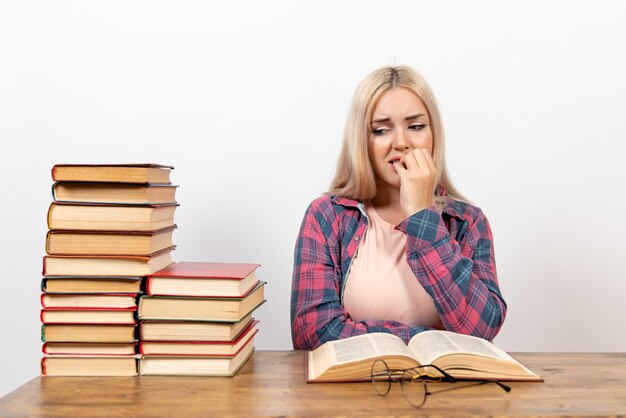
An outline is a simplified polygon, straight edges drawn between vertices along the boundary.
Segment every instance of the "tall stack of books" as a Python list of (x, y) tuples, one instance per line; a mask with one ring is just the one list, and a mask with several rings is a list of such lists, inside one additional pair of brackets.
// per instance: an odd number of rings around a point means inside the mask
[(137, 296), (141, 291), (143, 278), (172, 264), (174, 213), (177, 206), (175, 195), (177, 186), (171, 185), (170, 174), (173, 167), (149, 164), (132, 164), (127, 165), (55, 165), (52, 170), (53, 185), (52, 192), (54, 201), (49, 208), (48, 217), (49, 231), (46, 238), (46, 255), (43, 260), (42, 301), (42, 338), (43, 343), (42, 375), (138, 375), (136, 325)]
[(149, 276), (146, 283), (146, 295), (140, 297), (138, 310), (141, 359), (139, 370), (141, 375), (182, 375), (233, 376), (254, 352), (254, 339), (257, 332), (257, 321), (252, 317), (253, 311), (264, 303), (264, 283), (256, 277), (257, 264), (194, 262), (178, 262)]

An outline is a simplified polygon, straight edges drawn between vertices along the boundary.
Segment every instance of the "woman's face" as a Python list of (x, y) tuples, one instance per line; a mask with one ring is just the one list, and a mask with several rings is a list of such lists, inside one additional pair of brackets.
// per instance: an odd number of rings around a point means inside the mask
[(373, 108), (368, 138), (368, 146), (370, 162), (378, 181), (393, 187), (400, 188), (400, 178), (393, 163), (399, 159), (401, 160), (406, 152), (418, 148), (426, 149), (432, 157), (433, 145), (433, 140), (428, 113), (424, 104), (414, 93), (407, 89), (400, 87), (394, 87), (383, 93)]

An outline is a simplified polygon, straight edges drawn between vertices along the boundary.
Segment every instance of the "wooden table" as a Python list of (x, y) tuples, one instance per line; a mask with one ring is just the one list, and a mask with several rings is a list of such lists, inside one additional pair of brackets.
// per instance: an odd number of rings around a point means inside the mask
[(37, 377), (0, 400), (0, 416), (85, 417), (115, 416), (120, 417), (162, 416), (191, 417), (226, 416), (403, 416), (427, 415), (522, 416), (626, 416), (626, 353), (513, 353), (515, 357), (545, 378), (545, 383), (512, 383), (512, 391), (506, 394), (494, 385), (480, 386), (431, 396), (421, 410), (415, 409), (407, 404), (397, 383), (386, 398), (378, 396), (370, 383), (306, 384), (304, 374), (305, 353), (300, 351), (257, 351), (236, 376), (231, 378), (142, 376), (133, 378), (113, 377)]

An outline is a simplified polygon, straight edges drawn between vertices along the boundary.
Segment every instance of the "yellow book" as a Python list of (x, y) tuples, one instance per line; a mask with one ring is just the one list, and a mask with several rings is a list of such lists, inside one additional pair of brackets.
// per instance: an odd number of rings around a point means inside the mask
[(136, 183), (170, 184), (170, 174), (174, 167), (170, 166), (154, 164), (109, 164), (105, 165), (89, 164), (57, 164), (52, 169), (52, 180), (57, 181), (109, 182)]
[(174, 225), (174, 213), (178, 204), (148, 205), (120, 205), (57, 203), (51, 203), (48, 212), (48, 227), (52, 230), (114, 231), (154, 231)]
[(49, 231), (46, 238), (46, 253), (53, 255), (125, 255), (148, 256), (173, 245), (173, 234), (176, 224), (156, 231), (111, 231), (63, 230)]

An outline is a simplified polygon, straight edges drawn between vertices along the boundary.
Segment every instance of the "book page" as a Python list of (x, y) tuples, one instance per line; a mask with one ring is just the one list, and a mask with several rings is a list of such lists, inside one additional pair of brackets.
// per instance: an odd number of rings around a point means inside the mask
[(391, 334), (381, 333), (374, 333), (336, 341), (332, 345), (334, 355), (338, 363), (343, 363), (361, 360), (387, 354), (397, 354), (413, 356), (411, 352), (400, 338)]
[(409, 347), (415, 354), (422, 364), (431, 364), (437, 358), (447, 354), (458, 353), (465, 353), (505, 360), (513, 360), (510, 356), (487, 341), (480, 338), (446, 331), (426, 331), (415, 336), (409, 343)]

